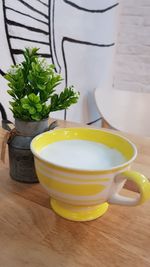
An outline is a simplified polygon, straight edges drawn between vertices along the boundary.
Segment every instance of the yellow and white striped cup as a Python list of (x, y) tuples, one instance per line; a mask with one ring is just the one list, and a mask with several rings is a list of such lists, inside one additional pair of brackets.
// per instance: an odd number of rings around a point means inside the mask
[[(55, 212), (65, 218), (76, 221), (87, 221), (95, 219), (104, 214), (107, 210), (109, 204), (116, 204), (132, 206), (141, 204), (150, 198), (150, 183), (142, 174), (129, 170), (132, 163), (136, 157), (137, 153), (135, 145), (125, 138), (108, 131), (85, 128), (67, 128), (63, 129), (59, 129), (41, 134), (37, 136), (32, 140), (31, 147), (32, 152), (34, 155), (36, 171), (40, 182), (42, 185), (48, 192), (51, 197), (51, 206)], [(101, 143), (107, 146), (115, 149), (122, 153), (126, 160), (122, 165), (116, 166), (110, 169), (101, 170), (82, 170), (64, 167), (52, 163), (43, 159), (40, 155), (41, 149), (55, 142), (61, 141), (64, 140), (86, 140)], [(119, 192), (127, 179), (134, 182), (138, 187), (140, 192), (138, 196), (134, 198), (125, 197), (120, 195)]]

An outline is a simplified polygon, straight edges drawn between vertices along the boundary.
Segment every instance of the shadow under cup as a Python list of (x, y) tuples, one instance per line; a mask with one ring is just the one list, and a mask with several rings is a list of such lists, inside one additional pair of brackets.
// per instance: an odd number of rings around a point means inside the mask
[[(142, 203), (150, 198), (150, 183), (142, 174), (129, 170), (132, 163), (136, 157), (137, 153), (135, 145), (127, 139), (117, 134), (108, 131), (85, 128), (66, 128), (64, 129), (58, 129), (50, 132), (46, 132), (35, 137), (31, 144), (31, 149), (34, 155), (35, 165), (38, 178), (43, 187), (47, 190), (51, 198), (51, 206), (56, 213), (65, 218), (75, 221), (87, 221), (95, 219), (104, 214), (107, 210), (109, 204), (116, 204), (134, 206)], [(41, 150), (51, 144), (57, 142), (64, 140), (81, 140), (94, 142), (106, 145), (107, 147), (112, 148), (120, 152), (125, 157), (125, 162), (122, 164), (109, 169), (91, 170), (86, 170), (64, 167), (53, 163), (42, 158), (40, 155)], [(133, 181), (137, 186), (140, 192), (138, 196), (134, 198), (130, 198), (119, 195), (119, 192), (123, 186), (126, 179)]]

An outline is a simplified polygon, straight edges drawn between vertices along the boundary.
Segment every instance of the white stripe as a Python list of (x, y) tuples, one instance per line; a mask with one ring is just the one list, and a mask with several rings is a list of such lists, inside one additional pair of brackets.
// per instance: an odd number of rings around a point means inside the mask
[[(35, 20), (30, 17), (25, 16), (21, 14), (17, 13), (14, 11), (8, 9), (6, 12), (7, 14), (7, 18), (13, 21), (24, 24), (25, 25), (30, 27), (30, 26), (43, 30), (47, 32), (49, 31), (48, 25), (46, 25), (39, 21)], [(32, 39), (32, 34), (31, 37)]]
[[(52, 189), (47, 188), (47, 186), (45, 186), (42, 182), (41, 184), (49, 194), (52, 198), (57, 199), (63, 202), (70, 203), (71, 203), (71, 201), (75, 204), (75, 201), (80, 202), (80, 205), (85, 204), (85, 201), (87, 205), (89, 200), (89, 204), (94, 204), (92, 203), (94, 202), (90, 203), (90, 200), (95, 200), (95, 203), (98, 204), (104, 203), (107, 200), (99, 195), (101, 194), (99, 194), (92, 196), (88, 197), (90, 196), (73, 196), (75, 195), (61, 193)], [(77, 203), (76, 203), (77, 206), (79, 204)]]
[(107, 184), (111, 181), (99, 181), (101, 180), (97, 181), (76, 181), (69, 179), (71, 180), (66, 180), (53, 175), (50, 174), (52, 173), (48, 173), (43, 170), (39, 169), (41, 168), (36, 167), (36, 168), (39, 173), (40, 176), (40, 173), (46, 177), (47, 178), (49, 178), (57, 181), (60, 182), (67, 184), (79, 184), (77, 185), (81, 184), (82, 186), (82, 184), (86, 185), (87, 184), (92, 184), (90, 185), (94, 184), (107, 186)]
[(45, 166), (47, 165), (43, 163), (36, 159), (35, 161), (36, 165), (36, 167), (38, 166), (45, 169), (45, 171), (53, 173), (53, 175), (58, 175), (56, 174), (64, 176), (71, 178), (75, 178), (88, 180), (87, 179), (87, 178), (90, 179), (97, 179), (101, 178), (105, 179), (106, 178), (111, 179), (113, 176), (113, 174), (94, 174), (96, 175), (90, 174), (85, 174), (79, 175), (81, 174), (75, 174), (70, 171), (71, 172), (65, 172), (50, 168), (51, 167)]
[(10, 35), (15, 36), (16, 36), (16, 35), (24, 38), (33, 39), (40, 42), (40, 41), (49, 42), (49, 38), (48, 35), (46, 35), (42, 33), (31, 31), (27, 29), (23, 28), (19, 26), (15, 27), (17, 26), (12, 25), (8, 25), (9, 33)]

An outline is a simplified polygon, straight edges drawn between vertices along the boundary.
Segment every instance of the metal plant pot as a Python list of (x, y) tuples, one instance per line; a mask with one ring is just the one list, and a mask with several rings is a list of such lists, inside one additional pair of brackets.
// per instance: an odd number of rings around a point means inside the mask
[(29, 183), (34, 183), (38, 182), (38, 179), (35, 171), (33, 155), (30, 149), (30, 144), (33, 138), (37, 135), (49, 129), (48, 124), (48, 119), (45, 119), (41, 121), (35, 122), (28, 122), (22, 121), (18, 119), (15, 119), (15, 125), (17, 132), (18, 133), (11, 138), (10, 138), (8, 142), (9, 159), (10, 167), (10, 175), (12, 179), (22, 182)]

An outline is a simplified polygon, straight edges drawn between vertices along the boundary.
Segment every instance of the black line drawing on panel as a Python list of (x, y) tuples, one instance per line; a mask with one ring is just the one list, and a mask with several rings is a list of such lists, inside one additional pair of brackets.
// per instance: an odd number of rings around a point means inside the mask
[[(20, 2), (24, 5), (28, 7), (30, 9), (36, 12), (37, 13), (38, 13), (44, 17), (48, 20), (48, 15), (45, 14), (39, 10), (35, 8), (31, 5), (27, 3), (28, 2), (21, 0), (17, 0)], [(42, 2), (42, 3), (44, 2), (40, 1), (38, 2)]]
[(5, 74), (0, 68), (0, 75), (4, 76)]
[(5, 4), (5, 0), (2, 1), (3, 5), (3, 9), (4, 19), (5, 31), (6, 35), (9, 48), (12, 60), (14, 64), (16, 63), (13, 55), (11, 50), (10, 37), (9, 39), (8, 27), (6, 21), (7, 21), (6, 12)]
[(45, 6), (48, 7), (48, 6), (49, 5), (44, 2), (40, 0), (35, 0), (38, 2), (39, 2)]
[(38, 19), (28, 14), (26, 14), (20, 11), (13, 9), (15, 8), (7, 7), (6, 5), (6, 9), (9, 10), (14, 11), (16, 13), (23, 15), (27, 17), (29, 17), (44, 24), (48, 25), (48, 22), (46, 22), (40, 19)]
[[(51, 26), (51, 38), (52, 42), (51, 46), (53, 47), (51, 51), (52, 51), (52, 58), (55, 57), (55, 62), (56, 60), (57, 66), (55, 63), (56, 71), (57, 69), (58, 73), (61, 73), (61, 66), (59, 62), (56, 50), (55, 39), (55, 26), (54, 28), (55, 20), (55, 0), (53, 0), (52, 5), (52, 9), (51, 7), (52, 11), (51, 16), (52, 18), (50, 28)], [(54, 51), (54, 55), (53, 55), (53, 51)], [(54, 59), (53, 60), (54, 62)]]
[[(66, 61), (66, 57), (64, 47), (65, 42), (71, 42), (75, 44), (82, 45), (97, 47), (101, 49), (112, 46), (114, 46), (114, 42), (110, 43), (106, 42), (95, 42), (95, 40), (88, 39), (88, 34), (86, 40), (84, 36), (76, 36), (75, 32), (73, 37), (67, 31), (60, 38), (59, 52), (56, 37), (56, 36), (60, 34), (55, 27), (56, 22), (60, 20), (60, 18), (56, 12), (56, 4), (60, 3), (65, 10), (66, 6), (70, 8), (71, 12), (80, 12), (76, 15), (83, 13), (88, 14), (92, 14), (94, 22), (94, 16), (101, 16), (110, 12), (119, 5), (118, 1), (112, 5), (106, 7), (102, 9), (91, 8), (85, 7), (81, 0), (82, 5), (77, 4), (76, 1), (62, 0), (36, 0), (32, 1), (24, 0), (16, 0), (12, 1), (6, 0), (2, 0), (2, 5), (4, 20), (5, 32), (9, 50), (13, 65), (16, 64), (19, 60), (23, 50), (25, 46), (38, 46), (40, 49), (40, 55), (48, 59), (50, 63), (54, 64), (57, 72), (61, 74), (62, 70), (64, 70), (65, 76), (65, 86), (68, 86), (68, 67)], [(0, 74), (4, 76), (4, 70), (0, 68)], [(67, 20), (72, 19), (68, 15)], [(87, 0), (86, 5), (87, 3), (92, 0)], [(66, 110), (65, 112), (65, 119), (66, 117)], [(63, 23), (62, 21), (59, 23)], [(94, 7), (94, 1), (93, 4)]]
[(102, 13), (106, 12), (110, 10), (118, 5), (120, 4), (118, 3), (117, 3), (104, 9), (91, 9), (85, 8), (74, 3), (74, 1), (64, 0), (63, 0), (65, 3), (73, 7), (86, 12), (97, 13)]
[(50, 34), (49, 33), (45, 31), (38, 28), (30, 27), (32, 26), (27, 26), (21, 23), (16, 22), (11, 20), (6, 19), (7, 24), (9, 25), (13, 25), (17, 27), (20, 27), (28, 29), (30, 31), (32, 31), (42, 33), (46, 35)]
[[(31, 43), (31, 46), (36, 46), (37, 44), (42, 45), (43, 45), (50, 51), (47, 53), (38, 53), (42, 56), (46, 58), (51, 58), (52, 63), (53, 63), (52, 58), (51, 48), (50, 29), (50, 14), (51, 0), (47, 0), (47, 4), (41, 1), (37, 0), (35, 0), (45, 6), (46, 12), (46, 14), (45, 14), (33, 6), (22, 0), (14, 0), (10, 5), (10, 1), (4, 0), (2, 0), (3, 5), (4, 23), (5, 27), (5, 31), (10, 52), (13, 63), (14, 64), (18, 63), (17, 62), (16, 55), (21, 55), (23, 49), (20, 49), (14, 48), (12, 43), (14, 40), (23, 41), (24, 41), (26, 47), (28, 42)], [(33, 20), (38, 23), (36, 27), (34, 27), (30, 24), (25, 23), (25, 18)], [(18, 33), (18, 29), (25, 30), (26, 32), (21, 37)], [(13, 29), (13, 34), (12, 35), (11, 27), (15, 27), (15, 35)], [(26, 12), (23, 12), (23, 7), (25, 7)], [(21, 5), (17, 7), (16, 9), (16, 7), (18, 3)], [(16, 20), (18, 14), (18, 16), (20, 16), (18, 20)], [(38, 36), (36, 36), (37, 32)], [(34, 39), (34, 35), (36, 38)], [(32, 11), (32, 13), (29, 12)], [(9, 15), (8, 13), (9, 10)]]
[(15, 39), (22, 40), (30, 42), (32, 42), (40, 44), (44, 44), (49, 46), (49, 42), (38, 41), (36, 40), (25, 38), (20, 37), (16, 36), (13, 36), (9, 35), (9, 38)]
[[(106, 47), (110, 47), (115, 45), (114, 43), (108, 44), (100, 44), (88, 42), (81, 41), (66, 37), (63, 37), (61, 45), (63, 58), (65, 70), (65, 84), (67, 88), (68, 84), (68, 74), (67, 63), (66, 59), (64, 46), (65, 42), (69, 42), (83, 45), (94, 46), (103, 48)], [(101, 120), (101, 116), (100, 118), (93, 120), (95, 121), (89, 122), (86, 124), (90, 125), (100, 120)], [(65, 121), (67, 117), (67, 112), (65, 109), (64, 117)]]
[(78, 40), (66, 37), (63, 37), (61, 45), (62, 49), (62, 53), (64, 62), (65, 72), (65, 83), (67, 87), (68, 85), (68, 75), (67, 66), (65, 54), (64, 45), (65, 42), (77, 43), (78, 44), (90, 46), (100, 47), (100, 48), (113, 46), (115, 45), (114, 43), (108, 44), (102, 44), (94, 43), (83, 41)]

